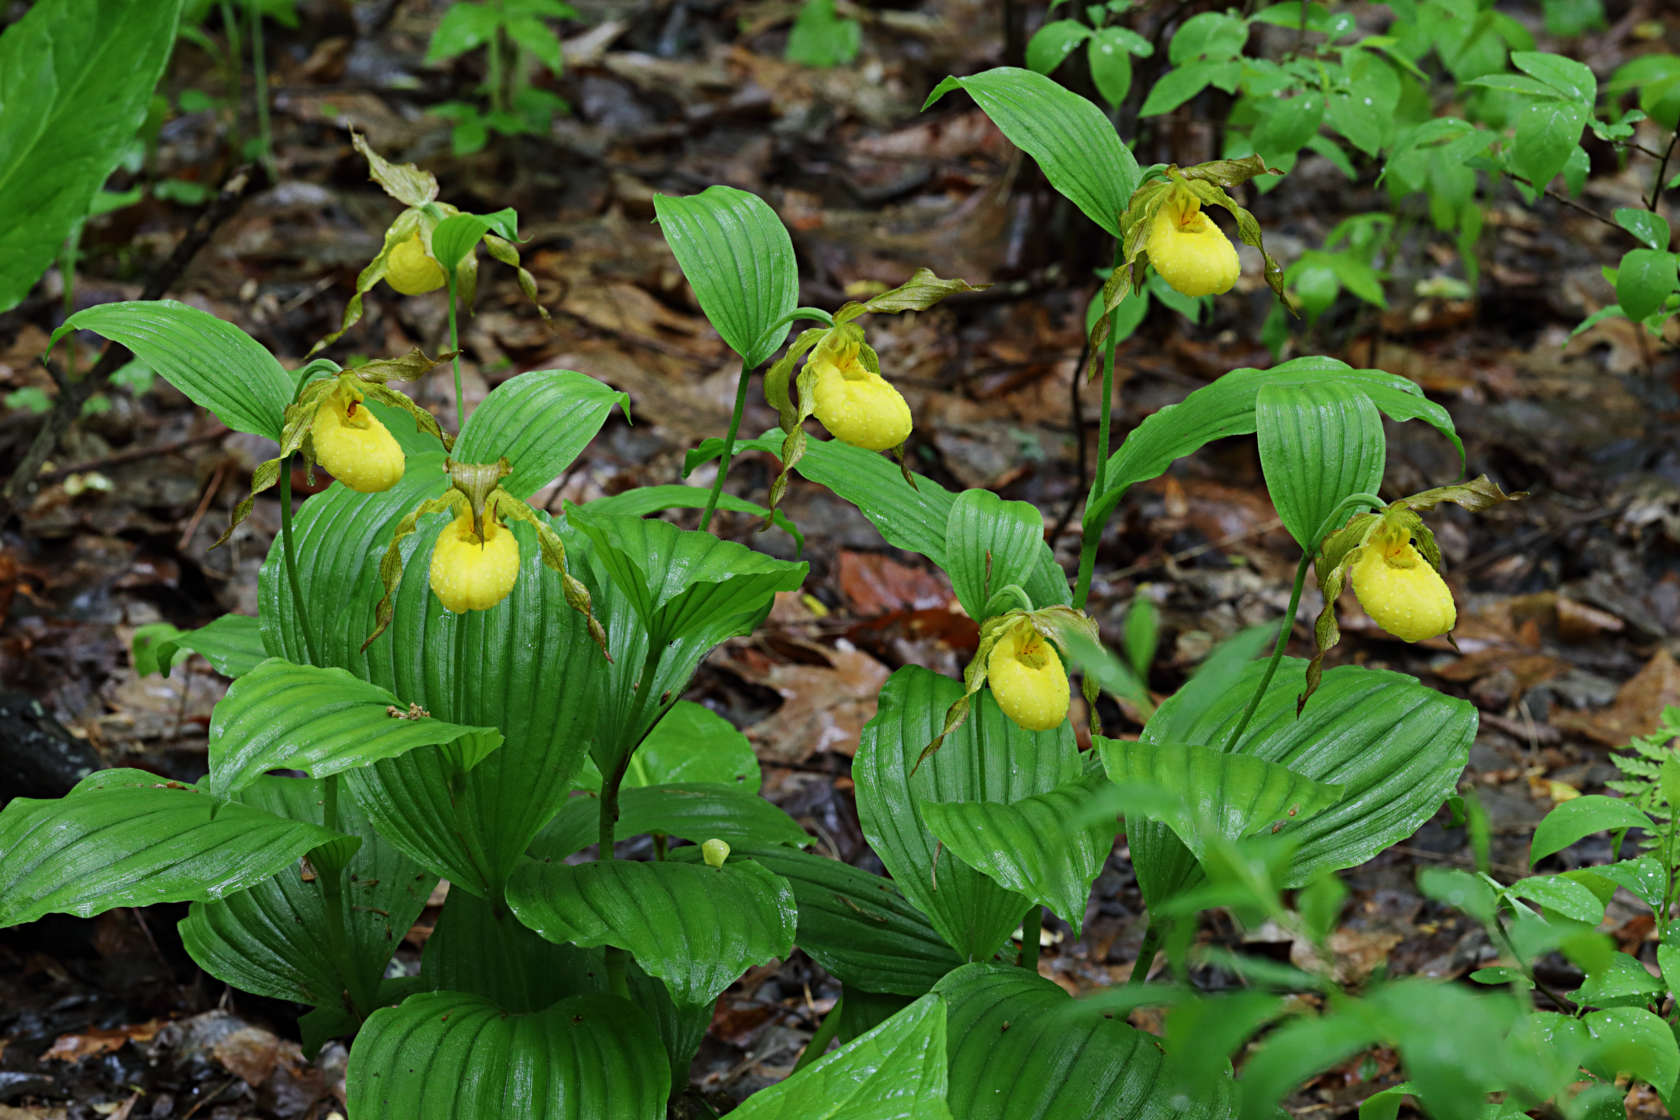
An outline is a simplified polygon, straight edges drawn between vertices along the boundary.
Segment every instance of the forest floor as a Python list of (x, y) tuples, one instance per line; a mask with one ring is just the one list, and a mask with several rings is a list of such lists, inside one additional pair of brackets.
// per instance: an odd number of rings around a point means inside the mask
[[(635, 423), (613, 418), (574, 470), (542, 500), (558, 504), (680, 478), (683, 452), (726, 428), (737, 373), (652, 222), (652, 197), (726, 183), (758, 192), (785, 219), (801, 262), (801, 304), (836, 307), (857, 284), (897, 285), (919, 266), (994, 286), (923, 313), (881, 319), (869, 338), (916, 415), (911, 465), (952, 488), (983, 486), (1037, 504), (1051, 524), (1081, 495), (1079, 443), (1094, 448), (1100, 386), (1078, 378), (1084, 315), (1106, 247), (964, 96), (917, 112), (936, 82), (1006, 61), (998, 6), (988, 0), (940, 0), (864, 12), (864, 51), (855, 65), (819, 71), (781, 58), (794, 5), (773, 0), (579, 0), (558, 89), (574, 107), (546, 136), (497, 138), (477, 155), (453, 157), (448, 125), (426, 107), (472, 94), (474, 63), (423, 64), (441, 3), (300, 3), (301, 27), (269, 29), (277, 177), (246, 199), (167, 294), (240, 324), (292, 369), (337, 319), (398, 206), (369, 181), (347, 125), (387, 156), (436, 171), (445, 200), (478, 213), (514, 206), (548, 325), (502, 269), (488, 268), (461, 340), (469, 401), (518, 370), (566, 367), (628, 391)], [(1350, 608), (1331, 662), (1391, 667), (1476, 704), (1481, 726), (1462, 784), (1491, 814), (1495, 874), (1525, 874), (1531, 828), (1557, 798), (1603, 789), (1611, 748), (1652, 727), (1680, 690), (1680, 353), (1620, 318), (1572, 339), (1573, 325), (1615, 297), (1599, 273), (1627, 246), (1587, 213), (1504, 191), (1489, 200), (1474, 300), (1425, 295), (1465, 268), (1419, 221), (1393, 261), (1386, 311), (1346, 302), (1312, 328), (1295, 324), (1283, 356), (1320, 353), (1410, 376), (1452, 413), (1476, 473), (1530, 497), (1475, 517), (1448, 508), (1434, 521), (1461, 612), (1456, 643), (1400, 644)], [(137, 676), (128, 649), (134, 628), (161, 620), (192, 628), (228, 611), (255, 613), (256, 571), (278, 526), (278, 503), (260, 500), (247, 530), (211, 551), (265, 446), (221, 427), (161, 381), (140, 393), (113, 387), (60, 446), (36, 493), (0, 535), (0, 682), (7, 739), (190, 780), (204, 773), (208, 714), (227, 685), (198, 659), (165, 678)], [(173, 931), (183, 906), (48, 921), (0, 934), (0, 1117), (325, 1117), (338, 1104), (344, 1049), (302, 1060), (292, 1006), (237, 994), (195, 970)], [(764, 763), (765, 791), (843, 860), (868, 861), (850, 792), (850, 756), (887, 675), (907, 663), (959, 674), (977, 639), (943, 575), (922, 558), (893, 551), (850, 505), (796, 477), (784, 508), (808, 535), (811, 575), (759, 631), (714, 653), (689, 694), (744, 728)], [(1151, 689), (1170, 694), (1215, 642), (1285, 610), (1296, 558), (1267, 498), (1252, 440), (1218, 442), (1128, 495), (1103, 539), (1090, 607), (1112, 642), (1134, 597), (1148, 596), (1163, 619)], [(1414, 877), (1426, 865), (1472, 866), (1466, 836), (1442, 814), (1413, 838), (1343, 876), (1352, 893), (1334, 942), (1336, 973), (1355, 986), (1375, 972), (1460, 978), (1495, 955), (1480, 927), (1418, 895)], [(1274, 298), (1249, 255), (1239, 285), (1198, 324), (1158, 307), (1119, 351), (1116, 433), (1232, 368), (1273, 364), (1258, 336)], [(797, 952), (791, 961), (753, 971), (722, 999), (693, 1079), (723, 1101), (785, 1076), (837, 987)], [(225, 72), (183, 42), (162, 91), (207, 90), (212, 104), (166, 123), (147, 175), (220, 188), (253, 121), (228, 105)], [(137, 298), (147, 275), (192, 221), (194, 209), (150, 195), (87, 226), (70, 304)], [(1080, 939), (1053, 921), (1041, 971), (1078, 994), (1128, 977), (1142, 936), (1141, 901), (1121, 843), (1100, 880)], [(1285, 263), (1345, 214), (1390, 208), (1388, 197), (1310, 157), (1272, 193), (1247, 196)], [(400, 297), (380, 286), (334, 356), (446, 349), (445, 296)], [(56, 270), (0, 327), (0, 391), (53, 388), (38, 359), (64, 312), (65, 276)], [(1389, 425), (1388, 497), (1455, 481), (1460, 467), (1449, 443), (1424, 425)], [(1345, 1116), (1394, 1070), (1380, 1053), (1320, 1078), (1292, 1103), (1297, 1116)], [(1178, 117), (1139, 134), (1139, 163), (1213, 157), (1214, 129)], [(1633, 204), (1648, 184), (1604, 153), (1583, 205), (1602, 212)], [(1304, 950), (1275, 931), (1212, 921), (1202, 935), (1285, 959)], [(20, 406), (0, 417), (0, 473), (10, 474), (41, 419)], [(776, 463), (748, 454), (729, 487), (762, 500)], [(1630, 952), (1653, 937), (1651, 920), (1612, 906), (1612, 933)], [(792, 541), (735, 514), (725, 533), (789, 556)], [(1611, 65), (1628, 47), (1624, 20), (1586, 43)], [(1291, 651), (1304, 652), (1320, 602), (1309, 589)], [(1, 796), (63, 792), (6, 771)], [(772, 428), (776, 415), (759, 397), (749, 403), (744, 431)], [(1051, 543), (1072, 571), (1078, 517)], [(419, 391), (446, 415), (453, 405), (440, 378)], [(1113, 709), (1109, 734), (1137, 732), (1136, 714)], [(101, 344), (74, 339), (84, 370)], [(415, 960), (429, 915), (401, 951)]]

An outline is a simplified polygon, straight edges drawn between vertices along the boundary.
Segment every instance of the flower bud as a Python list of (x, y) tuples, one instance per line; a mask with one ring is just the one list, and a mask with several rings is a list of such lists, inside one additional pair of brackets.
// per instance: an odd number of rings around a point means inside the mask
[(854, 348), (851, 355), (837, 362), (832, 354), (819, 352), (811, 358), (815, 371), (814, 415), (833, 436), (843, 442), (871, 451), (884, 451), (901, 445), (913, 429), (911, 413), (903, 396), (879, 374), (871, 371), (858, 359)]
[(385, 278), (392, 288), (405, 295), (418, 295), (435, 290), (445, 285), (446, 277), (443, 268), (428, 252), (420, 233), (416, 231), (412, 236), (393, 247), (387, 257)]
[(1000, 708), (1015, 723), (1028, 731), (1042, 731), (1058, 727), (1067, 717), (1070, 700), (1069, 680), (1055, 648), (1029, 624), (1023, 623), (1006, 632), (992, 648), (987, 663), (987, 681)]
[(1169, 285), (1183, 294), (1195, 297), (1223, 293), (1232, 287), (1240, 271), (1237, 252), (1226, 234), (1201, 211), (1199, 201), (1184, 192), (1176, 189), (1157, 211), (1149, 231), (1146, 247), (1149, 262)]
[(498, 523), (489, 509), (482, 516), (483, 540), (474, 531), (471, 510), (462, 513), (436, 539), (430, 565), (430, 587), (445, 607), (454, 612), (489, 609), (507, 597), (515, 583), (519, 566), (518, 544), (510, 529)]
[(727, 842), (718, 838), (707, 839), (701, 846), (704, 861), (710, 868), (721, 868), (732, 850)]
[(310, 431), (314, 460), (343, 484), (360, 492), (369, 493), (387, 490), (403, 477), (406, 462), (402, 448), (381, 421), (361, 402), (347, 395), (342, 389), (329, 393), (317, 408)]
[(1456, 610), (1450, 590), (1441, 576), (1409, 541), (1402, 540), (1386, 547), (1374, 540), (1366, 545), (1350, 571), (1356, 598), (1371, 618), (1383, 629), (1407, 642), (1417, 642), (1446, 633), (1456, 623)]

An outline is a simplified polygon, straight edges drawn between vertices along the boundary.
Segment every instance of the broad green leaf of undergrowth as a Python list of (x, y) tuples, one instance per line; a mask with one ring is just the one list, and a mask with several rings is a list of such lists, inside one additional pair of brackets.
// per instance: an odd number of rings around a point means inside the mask
[(789, 954), (795, 936), (796, 914), (793, 892), (785, 880), (750, 860), (731, 858), (720, 868), (680, 861), (644, 862), (609, 860), (573, 865), (528, 861), (514, 874), (508, 886), (507, 901), (522, 922), (550, 940), (587, 947), (609, 945), (625, 950), (651, 975), (665, 982), (678, 1005), (710, 1004), (749, 968)]
[(376, 1011), (354, 1038), (346, 1080), (349, 1114), (361, 1120), (482, 1120), (486, 1117), (542, 1116), (547, 1120), (663, 1120), (669, 1088), (669, 1066), (654, 1023), (633, 1002), (607, 995), (575, 995), (540, 1011), (513, 1015), (484, 997), (442, 990), (411, 996), (398, 1006)]
[(964, 693), (962, 683), (909, 665), (895, 672), (881, 693), (877, 713), (863, 731), (853, 767), (862, 831), (907, 899), (920, 908), (963, 959), (985, 960), (998, 950), (1027, 909), (1028, 899), (943, 851), (938, 836), (923, 823), (922, 808), (929, 802), (995, 802), (1007, 806), (1079, 779), (1082, 771), (1069, 723), (1047, 732), (1027, 732), (1006, 719), (986, 691), (976, 694), (971, 717), (947, 737), (940, 749), (917, 765), (922, 753), (941, 729), (947, 709)]
[(1263, 385), (1256, 396), (1254, 417), (1262, 469), (1269, 493), (1283, 523), (1304, 551), (1316, 554), (1319, 532), (1341, 527), (1324, 524), (1345, 497), (1357, 493), (1375, 493), (1382, 481), (1387, 454), (1381, 413), (1364, 392), (1332, 381), (1289, 387)]
[(790, 883), (797, 903), (797, 946), (849, 989), (917, 996), (929, 990), (940, 978), (962, 963), (920, 910), (910, 904), (892, 881), (830, 858), (784, 846), (772, 848), (743, 848), (735, 854), (761, 864)]
[(989, 800), (927, 801), (920, 805), (922, 821), (952, 855), (1005, 888), (1047, 908), (1068, 923), (1079, 937), (1090, 891), (1112, 848), (1118, 826), (1115, 813), (1099, 818), (1086, 810), (1099, 791), (1100, 778), (1082, 778), (1007, 804)]
[(192, 631), (181, 631), (165, 622), (139, 628), (133, 637), (134, 671), (143, 676), (155, 672), (167, 677), (174, 666), (193, 652), (204, 656), (217, 673), (235, 679), (248, 672), (267, 657), (262, 642), (259, 620), (254, 616), (228, 614)]
[(95, 195), (118, 164), (147, 115), (153, 91), (174, 44), (182, 0), (38, 0), (0, 36), (0, 212), (9, 216), (0, 229), (0, 313), (15, 308), (58, 254), (71, 229), (87, 216)]
[(1101, 109), (1088, 100), (1034, 70), (1000, 67), (965, 77), (947, 77), (927, 96), (924, 111), (953, 89), (965, 90), (1009, 139), (1038, 162), (1051, 184), (1105, 231), (1118, 239), (1120, 217), (1141, 176), (1137, 162)]
[(1067, 1012), (1074, 1002), (1061, 988), (1031, 972), (1011, 966), (978, 963), (962, 966), (933, 989), (948, 1002), (949, 1102), (953, 1116), (974, 1120), (1222, 1120), (1231, 1114), (1235, 1101), (1234, 1083), (1225, 1075), (1188, 1090), (1170, 1079), (1158, 1040), (1115, 1017), (1070, 1018)]
[(1177, 459), (1195, 451), (1215, 439), (1255, 433), (1257, 397), (1262, 388), (1293, 389), (1320, 382), (1334, 382), (1363, 393), (1388, 417), (1399, 421), (1421, 419), (1451, 440), (1463, 459), (1463, 445), (1445, 408), (1425, 398), (1420, 388), (1409, 379), (1373, 369), (1355, 369), (1336, 359), (1314, 356), (1294, 359), (1266, 371), (1252, 368), (1236, 369), (1144, 419), (1127, 437), (1109, 459), (1105, 476), (1107, 488), (1085, 515), (1085, 526), (1101, 526), (1132, 485), (1159, 476)]
[(312, 824), (288, 819), (137, 770), (117, 769), (94, 772), (60, 800), (14, 798), (0, 813), (0, 926), (24, 924), (51, 912), (89, 917), (115, 907), (218, 899), (269, 878), (311, 850), (340, 838), (338, 834)]
[(952, 1114), (947, 1106), (946, 1037), (946, 1004), (940, 997), (928, 994), (871, 1030), (781, 1082), (757, 1092), (730, 1114), (740, 1120), (950, 1120)]
[(458, 462), (493, 463), (506, 456), (513, 471), (500, 485), (518, 498), (527, 498), (559, 477), (597, 434), (616, 406), (629, 418), (629, 396), (588, 375), (567, 370), (539, 370), (525, 372), (498, 385), (474, 410), (463, 426), (452, 454)]
[(654, 205), (660, 229), (712, 326), (749, 369), (763, 364), (782, 344), (788, 324), (777, 325), (797, 304), (797, 266), (790, 237), (776, 212), (757, 195), (717, 184), (695, 195), (680, 197), (654, 195)]
[(1557, 804), (1535, 828), (1531, 846), (1531, 864), (1568, 847), (1586, 836), (1599, 832), (1637, 828), (1654, 831), (1655, 825), (1650, 816), (1629, 800), (1601, 795), (1587, 795)]
[[(1297, 716), (1297, 701), (1307, 668), (1304, 660), (1285, 658), (1239, 742), (1227, 742), (1266, 667), (1252, 662), (1225, 692), (1184, 713), (1179, 695), (1164, 703), (1144, 732), (1142, 740), (1156, 744), (1156, 722), (1172, 727), (1183, 742), (1247, 755), (1282, 766), (1314, 782), (1341, 786), (1342, 798), (1316, 815), (1288, 827), (1298, 844), (1284, 886), (1301, 885), (1323, 873), (1356, 865), (1414, 833), (1445, 802), (1463, 769), (1476, 728), (1476, 711), (1467, 702), (1442, 695), (1401, 674), (1346, 665), (1327, 672), (1311, 704)], [(1195, 858), (1165, 824), (1145, 820), (1127, 828), (1133, 859), (1147, 899), (1162, 900), (1195, 875)]]
[[(1182, 798), (1182, 809), (1161, 819), (1198, 858), (1205, 858), (1209, 841), (1217, 835), (1234, 841), (1269, 829), (1275, 833), (1295, 826), (1334, 805), (1342, 795), (1340, 787), (1309, 779), (1281, 765), (1250, 755), (1224, 753), (1214, 748), (1158, 741), (1136, 742), (1098, 737), (1094, 741), (1110, 780), (1117, 785), (1152, 784)], [(1095, 805), (1103, 803), (1099, 792)]]
[(454, 725), (413, 709), (385, 689), (355, 677), (341, 669), (299, 665), (272, 657), (235, 682), (214, 710), (209, 731), (209, 786), (217, 796), (228, 796), (271, 769), (296, 769), (318, 779), (425, 747), (440, 747), (459, 771), (470, 770), (503, 741), (499, 729)]
[[(582, 508), (588, 513), (641, 517), (674, 509), (704, 509), (711, 497), (710, 487), (690, 486), (683, 483), (635, 487), (617, 494), (609, 495), (586, 502)], [(794, 538), (797, 556), (804, 549), (804, 534), (781, 510), (771, 511), (762, 505), (726, 492), (716, 495), (716, 510), (745, 513), (762, 519), (768, 516), (772, 524)]]
[(237, 327), (203, 311), (172, 300), (109, 303), (93, 306), (70, 316), (52, 335), (53, 344), (73, 330), (90, 330), (124, 346), (196, 404), (207, 409), (230, 428), (280, 441), (283, 413), (293, 397), (293, 378), (263, 346)]
[[(1027, 502), (1005, 501), (989, 490), (971, 489), (958, 494), (951, 505), (945, 529), (946, 569), (959, 602), (972, 619), (983, 622), (991, 613), (986, 608), (992, 596), (1008, 585), (1024, 585), (1030, 578), (1044, 540), (1044, 521), (1038, 510)], [(1010, 602), (1004, 610), (1020, 606), (1019, 602)]]
[[(369, 992), (377, 985), (394, 950), (425, 905), (436, 880), (383, 839), (348, 799), (339, 799), (337, 827), (362, 841), (346, 866), (346, 956), (342, 959), (328, 928), (331, 912), (324, 901), (321, 876), (306, 874), (302, 863), (285, 866), (273, 877), (219, 900), (195, 902), (179, 928), (184, 946), (195, 961), (210, 974), (247, 992), (319, 1006), (340, 1004), (342, 991)], [(323, 785), (322, 781), (264, 776), (240, 791), (239, 802), (287, 819), (313, 825), (322, 824)]]

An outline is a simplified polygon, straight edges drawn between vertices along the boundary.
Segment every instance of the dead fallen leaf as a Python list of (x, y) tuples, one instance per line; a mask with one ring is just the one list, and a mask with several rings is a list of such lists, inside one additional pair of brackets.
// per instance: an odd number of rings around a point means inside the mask
[(848, 600), (853, 613), (861, 617), (870, 617), (906, 609), (916, 610), (945, 608), (951, 601), (953, 594), (948, 581), (921, 568), (906, 565), (881, 554), (842, 550), (839, 557), (838, 582), (842, 593)]
[(296, 1044), (279, 1038), (270, 1032), (254, 1026), (243, 1026), (215, 1041), (210, 1048), (213, 1056), (222, 1066), (254, 1088), (265, 1084), (282, 1061), (290, 1068), (303, 1064), (301, 1052)]
[(1624, 745), (1632, 738), (1655, 731), (1665, 706), (1680, 705), (1680, 667), (1665, 649), (1659, 649), (1642, 670), (1620, 688), (1613, 703), (1606, 708), (1590, 711), (1564, 711), (1553, 714), (1551, 722), (1558, 727), (1579, 732), (1608, 746)]
[(69, 1033), (59, 1036), (41, 1057), (41, 1062), (54, 1061), (78, 1062), (88, 1057), (116, 1051), (129, 1042), (143, 1043), (153, 1040), (162, 1024), (153, 1018), (143, 1023), (114, 1028), (92, 1028), (81, 1032)]
[(724, 664), (747, 679), (774, 689), (785, 702), (771, 716), (745, 729), (763, 759), (797, 764), (824, 750), (832, 750), (849, 757), (855, 753), (862, 726), (874, 716), (878, 694), (889, 676), (886, 666), (842, 639), (831, 649), (820, 650), (825, 663), (817, 665), (770, 662), (755, 651), (739, 650)]

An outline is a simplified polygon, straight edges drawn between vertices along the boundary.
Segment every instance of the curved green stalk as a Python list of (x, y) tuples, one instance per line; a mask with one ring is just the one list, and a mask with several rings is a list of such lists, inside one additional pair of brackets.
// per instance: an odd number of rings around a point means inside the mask
[(796, 1073), (821, 1057), (830, 1042), (837, 1034), (844, 996), (842, 994), (821, 1022), (818, 1029), (797, 1061), (793, 1071)]
[[(1088, 519), (1089, 513), (1106, 490), (1112, 406), (1112, 395), (1118, 335), (1118, 305), (1110, 317), (1105, 349), (1097, 453), (1092, 483), (1087, 500), (1087, 519), (1082, 520), (1081, 549), (1073, 605), (1076, 610), (1082, 610), (1087, 600), (1094, 567), (1095, 554), (1104, 527), (1100, 524), (1093, 526)], [(1114, 257), (1114, 268), (1123, 267), (1123, 244), (1117, 240)]]
[(317, 655), (304, 597), (301, 591), (293, 536), (292, 463), (295, 456), (288, 456), (282, 461), (280, 470), (281, 528), (282, 544), (286, 573), (292, 596), (299, 629), (302, 633), (305, 650), (311, 664), (321, 665)]
[(1043, 907), (1034, 903), (1022, 918), (1022, 943), (1018, 961), (1020, 967), (1036, 973), (1039, 959), (1041, 934), (1043, 923)]
[(448, 276), (448, 324), (450, 343), (450, 349), (454, 352), (453, 363), (454, 389), (456, 411), (455, 422), (457, 434), (464, 426), (465, 422), (460, 353), (457, 323), (457, 283), (455, 275), (452, 270)]
[(718, 466), (718, 470), (704, 509), (700, 527), (703, 532), (709, 529), (731, 462), (738, 431), (743, 415), (751, 370), (744, 359), (741, 366), (732, 414)]
[(1223, 749), (1228, 753), (1232, 750), (1249, 724), (1269, 686), (1283, 657), (1302, 594), (1306, 577), (1312, 562), (1311, 554), (1304, 554), (1299, 564), (1290, 600), (1271, 656), (1260, 681), (1232, 735), (1228, 738)]

